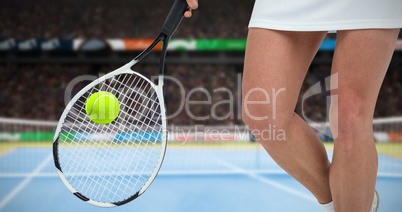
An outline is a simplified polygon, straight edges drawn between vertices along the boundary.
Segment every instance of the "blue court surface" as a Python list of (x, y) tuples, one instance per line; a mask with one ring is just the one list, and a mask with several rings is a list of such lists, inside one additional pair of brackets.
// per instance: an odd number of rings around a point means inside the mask
[[(303, 187), (280, 169), (266, 153), (260, 148), (186, 148), (168, 148), (164, 163), (160, 173), (147, 191), (137, 199), (125, 205), (114, 208), (101, 208), (90, 205), (78, 199), (68, 191), (57, 176), (54, 167), (51, 148), (27, 147), (20, 147), (9, 151), (0, 156), (0, 211), (9, 212), (24, 212), (28, 211), (37, 212), (56, 211), (60, 212), (81, 211), (89, 212), (96, 211), (171, 211), (178, 212), (231, 211), (307, 211), (312, 212), (321, 210), (314, 197)], [(380, 155), (379, 175), (376, 187), (380, 195), (380, 211), (389, 212), (402, 212), (402, 160), (396, 158)], [(328, 151), (330, 158), (332, 153)]]

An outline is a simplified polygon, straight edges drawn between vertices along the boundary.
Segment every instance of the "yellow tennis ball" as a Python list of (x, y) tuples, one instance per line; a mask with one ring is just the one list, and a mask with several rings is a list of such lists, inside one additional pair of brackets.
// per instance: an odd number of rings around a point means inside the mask
[(106, 124), (110, 123), (115, 119), (116, 119), (119, 113), (119, 103), (117, 98), (112, 94), (108, 92), (104, 91), (100, 91), (93, 94), (87, 99), (86, 104), (86, 112), (90, 119), (94, 122), (98, 124)]

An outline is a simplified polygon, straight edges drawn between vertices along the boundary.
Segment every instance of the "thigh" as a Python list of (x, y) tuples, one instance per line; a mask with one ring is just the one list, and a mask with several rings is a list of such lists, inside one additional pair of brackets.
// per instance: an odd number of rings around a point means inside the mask
[[(332, 95), (331, 110), (331, 124), (336, 135), (338, 134), (338, 126), (345, 128), (346, 131), (352, 127), (348, 124), (353, 124), (354, 121), (359, 121), (362, 127), (371, 128), (372, 120), (378, 94), (383, 80), (387, 70), (395, 47), (395, 43), (400, 29), (369, 29), (367, 30), (359, 30), (337, 31), (337, 42), (334, 54), (332, 70), (331, 89), (336, 89), (337, 95)], [(338, 125), (338, 119), (344, 119), (339, 121), (343, 123)]]
[[(255, 117), (265, 117), (268, 119), (258, 120), (264, 122), (269, 119), (270, 120), (276, 119), (277, 121), (286, 120), (288, 116), (292, 115), (297, 101), (301, 86), (309, 66), (319, 47), (325, 37), (326, 32), (296, 32), (271, 30), (255, 28), (251, 28), (249, 32), (245, 57), (245, 62), (243, 80), (243, 119), (251, 119), (256, 122)], [(260, 105), (249, 103), (261, 101)]]

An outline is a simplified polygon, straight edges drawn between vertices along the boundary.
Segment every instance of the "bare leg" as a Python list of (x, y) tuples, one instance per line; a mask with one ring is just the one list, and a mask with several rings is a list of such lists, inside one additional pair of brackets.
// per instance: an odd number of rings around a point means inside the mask
[[(332, 70), (334, 74), (338, 73), (338, 102), (334, 97), (331, 106), (331, 111), (334, 111), (330, 115), (331, 129), (337, 137), (335, 139), (333, 161), (330, 170), (330, 183), (332, 195), (334, 202), (335, 211), (348, 212), (369, 212), (373, 199), (378, 163), (377, 153), (373, 138), (372, 122), (375, 105), (379, 90), (390, 61), (393, 52), (399, 29), (381, 30), (376, 30), (362, 30), (338, 31), (337, 42), (334, 57)], [(333, 79), (332, 84), (336, 83)], [(337, 115), (335, 111), (339, 111)]]
[[(294, 111), (297, 100), (303, 80), (310, 64), (327, 32), (294, 32), (278, 31), (252, 28), (249, 32), (245, 60), (245, 65), (243, 83), (243, 120), (254, 134), (256, 138), (263, 146), (273, 159), (287, 172), (313, 193), (320, 203), (329, 203), (332, 199), (329, 184), (329, 163), (325, 149), (321, 141), (313, 131)], [(279, 130), (283, 130), (285, 137), (277, 138), (259, 134), (270, 127), (275, 128), (278, 134)], [(256, 116), (263, 119), (258, 121)]]

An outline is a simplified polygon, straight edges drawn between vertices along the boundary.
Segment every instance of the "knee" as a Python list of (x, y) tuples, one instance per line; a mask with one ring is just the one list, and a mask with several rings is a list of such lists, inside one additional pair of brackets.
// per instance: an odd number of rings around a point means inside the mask
[(288, 112), (282, 111), (280, 110), (275, 112), (275, 116), (271, 115), (273, 112), (271, 108), (269, 107), (260, 108), (259, 110), (247, 110), (247, 109), (243, 104), (242, 111), (242, 117), (243, 121), (249, 128), (250, 129), (265, 129), (269, 127), (269, 126), (283, 129), (287, 127), (294, 114), (294, 112)]
[(273, 89), (271, 94), (269, 94), (269, 90), (257, 87), (249, 88), (247, 86), (243, 86), (242, 111), (242, 117), (243, 121), (247, 126), (251, 130), (258, 141), (272, 140), (276, 140), (276, 132), (280, 131), (281, 134), (288, 126), (293, 115), (293, 108), (284, 102), (286, 100), (278, 100), (277, 96), (285, 90), (280, 89), (276, 91)]
[(269, 125), (272, 124), (272, 120), (266, 115), (269, 113), (269, 109), (265, 108), (260, 110), (256, 110), (250, 111), (243, 103), (242, 110), (242, 119), (246, 126), (252, 131), (256, 129), (263, 129)]
[(372, 113), (367, 106), (364, 100), (356, 97), (353, 101), (345, 104), (336, 104), (338, 103), (331, 104), (329, 116), (331, 126), (331, 130), (336, 143), (336, 146), (340, 147), (340, 150), (347, 152), (351, 151), (356, 145), (356, 143), (363, 139), (367, 139), (367, 135), (372, 137)]
[(291, 117), (293, 115), (293, 111), (288, 108), (283, 107), (279, 107), (280, 103), (275, 103), (268, 98), (270, 97), (254, 95), (253, 98), (243, 98), (242, 107), (242, 116), (243, 122), (251, 128), (255, 129), (261, 128), (265, 128), (270, 125), (275, 125), (279, 127), (285, 127), (288, 121)]
[[(250, 116), (244, 109), (242, 113), (243, 117), (243, 121), (249, 129), (254, 136), (256, 140), (260, 143), (264, 145), (269, 145), (271, 149), (275, 147), (277, 142), (270, 142), (273, 141), (286, 141), (286, 131), (290, 124), (292, 118), (294, 114), (292, 112), (289, 116), (285, 113), (277, 114), (282, 118), (271, 119), (273, 118), (267, 118), (262, 120), (256, 119), (252, 116)], [(267, 108), (266, 110), (262, 110), (258, 113), (254, 114), (265, 115), (271, 111)]]

